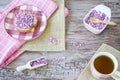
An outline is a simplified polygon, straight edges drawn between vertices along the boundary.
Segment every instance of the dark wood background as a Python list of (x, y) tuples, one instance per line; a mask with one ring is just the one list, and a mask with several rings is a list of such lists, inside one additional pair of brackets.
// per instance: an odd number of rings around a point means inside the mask
[[(54, 52), (25, 52), (26, 55), (32, 54), (34, 54), (32, 53), (46, 56), (44, 55), (50, 56), (49, 60), (49, 64), (47, 66), (33, 70), (26, 70), (22, 73), (17, 72), (14, 67), (12, 68), (0, 68), (0, 80), (77, 80), (77, 78), (82, 71), (85, 67), (89, 61), (92, 56), (95, 52), (102, 44), (103, 43), (105, 43), (119, 50), (120, 50), (120, 0), (65, 0), (65, 4), (68, 9), (69, 9), (70, 13), (70, 14), (66, 19), (66, 51)], [(108, 26), (100, 35), (96, 35), (92, 33), (85, 29), (83, 24), (82, 20), (87, 12), (92, 8), (100, 4), (104, 4), (112, 9), (112, 21), (114, 21), (118, 23), (118, 27), (114, 27)], [(11, 0), (0, 0), (0, 9), (4, 8)], [(24, 55), (21, 55), (17, 60), (21, 59)]]

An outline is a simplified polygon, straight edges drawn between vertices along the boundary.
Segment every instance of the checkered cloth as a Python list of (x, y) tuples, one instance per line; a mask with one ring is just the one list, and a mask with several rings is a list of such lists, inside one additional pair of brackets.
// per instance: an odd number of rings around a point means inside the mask
[(46, 14), (47, 19), (51, 16), (56, 9), (57, 8), (57, 4), (51, 0), (13, 0), (4, 10), (0, 12), (0, 34), (1, 32), (0, 37), (0, 56), (1, 54), (0, 59), (0, 65), (1, 67), (5, 67), (11, 62), (15, 59), (22, 53), (25, 51), (16, 51), (27, 41), (22, 40), (18, 40), (13, 38), (9, 35), (8, 34), (5, 29), (4, 26), (4, 21), (5, 17), (9, 12), (10, 11), (17, 6), (24, 5), (30, 5), (38, 7), (43, 13), (44, 11), (45, 16)]

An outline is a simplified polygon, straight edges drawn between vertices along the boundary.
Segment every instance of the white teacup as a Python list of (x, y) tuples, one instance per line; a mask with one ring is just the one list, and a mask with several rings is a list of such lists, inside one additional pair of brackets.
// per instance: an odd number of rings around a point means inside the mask
[(93, 76), (94, 77), (99, 80), (106, 80), (110, 77), (114, 78), (116, 80), (120, 80), (120, 72), (116, 70), (118, 70), (118, 62), (115, 56), (114, 57), (111, 53), (107, 52), (99, 52), (99, 53), (94, 55), (92, 58), (90, 66), (90, 70)]

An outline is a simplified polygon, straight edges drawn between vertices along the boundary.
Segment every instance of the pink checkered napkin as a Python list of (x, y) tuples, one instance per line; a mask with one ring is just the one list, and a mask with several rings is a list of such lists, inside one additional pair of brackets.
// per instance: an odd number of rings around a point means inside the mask
[(26, 42), (23, 40), (18, 40), (13, 38), (9, 35), (7, 33), (5, 30), (4, 25), (4, 21), (5, 17), (9, 12), (10, 11), (17, 6), (24, 5), (30, 5), (38, 7), (42, 12), (46, 15), (47, 19), (51, 16), (56, 9), (57, 8), (57, 4), (51, 0), (13, 0), (2, 12), (1, 10), (1, 14), (0, 17), (1, 15), (0, 22), (0, 34), (1, 32), (0, 37), (0, 65), (1, 67), (5, 67), (20, 55), (23, 51), (16, 51)]

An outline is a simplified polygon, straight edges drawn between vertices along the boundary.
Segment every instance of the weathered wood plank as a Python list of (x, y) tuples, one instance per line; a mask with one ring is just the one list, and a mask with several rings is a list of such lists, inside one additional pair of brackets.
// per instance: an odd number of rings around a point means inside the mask
[[(49, 65), (45, 67), (36, 69), (31, 71), (27, 70), (22, 73), (20, 73), (16, 72), (15, 67), (16, 67), (15, 65), (13, 66), (14, 68), (0, 69), (0, 80), (76, 80), (78, 76), (84, 68), (90, 59), (91, 57), (102, 43), (106, 43), (114, 47), (119, 50), (120, 50), (120, 8), (120, 0), (65, 0), (66, 3), (65, 4), (68, 8), (70, 12), (70, 14), (66, 19), (66, 44), (67, 50), (64, 52), (25, 52), (24, 55), (23, 55), (16, 60), (16, 62), (22, 59), (22, 57), (25, 57), (30, 58), (28, 57), (33, 56), (32, 54), (39, 56), (43, 55), (49, 58)], [(104, 4), (112, 9), (112, 20), (118, 23), (118, 26), (116, 27), (112, 27), (108, 26), (102, 34), (98, 35), (96, 35), (86, 30), (84, 27), (82, 20), (87, 12), (98, 4)], [(7, 5), (11, 0), (5, 0), (7, 1), (1, 0), (0, 1), (0, 9), (1, 9)], [(23, 62), (17, 64), (24, 64), (28, 61), (23, 60)]]

